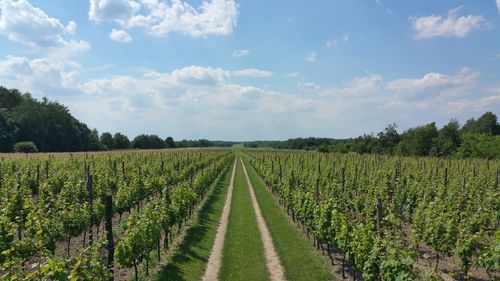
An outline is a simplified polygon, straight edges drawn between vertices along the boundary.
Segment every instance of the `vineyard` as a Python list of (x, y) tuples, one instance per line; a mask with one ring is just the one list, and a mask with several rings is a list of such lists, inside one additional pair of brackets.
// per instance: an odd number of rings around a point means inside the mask
[(498, 160), (426, 158), (306, 152), (215, 149), (198, 150), (169, 150), (22, 156), (3, 155), (0, 165), (0, 280), (304, 280), (498, 280), (500, 276), (500, 196)]
[(207, 151), (187, 151), (160, 153), (126, 153), (50, 156), (46, 159), (39, 158), (15, 159), (4, 158), (1, 163), (0, 174), (0, 203), (2, 207), (0, 215), (0, 262), (2, 266), (0, 274), (2, 280), (106, 280), (124, 273), (126, 269), (134, 267), (136, 277), (139, 263), (149, 263), (150, 252), (155, 251), (159, 259), (191, 215), (193, 210), (206, 194), (210, 186), (225, 168), (232, 157), (229, 151)]
[(381, 156), (370, 156), (306, 153), (246, 152), (250, 162), (264, 179), (291, 218), (300, 224), (304, 230), (314, 241), (315, 246), (330, 258), (332, 265), (339, 259), (342, 278), (346, 278), (348, 267), (352, 278), (362, 275), (363, 280), (413, 280), (418, 278), (429, 279), (439, 278), (497, 280), (500, 276), (500, 208), (499, 161), (477, 160), (456, 160), (433, 158), (404, 158)]

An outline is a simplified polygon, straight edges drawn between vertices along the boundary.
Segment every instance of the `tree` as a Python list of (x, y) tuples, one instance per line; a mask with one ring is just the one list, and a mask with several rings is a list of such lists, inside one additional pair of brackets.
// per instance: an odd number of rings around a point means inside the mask
[(165, 140), (165, 147), (168, 148), (175, 148), (175, 143), (172, 137), (167, 137)]
[(150, 147), (148, 148), (156, 149), (160, 149), (165, 148), (165, 144), (164, 140), (159, 137), (156, 135), (150, 135), (149, 138)]
[(438, 134), (435, 122), (426, 125), (409, 129), (402, 135), (401, 140), (399, 144), (397, 149), (400, 153), (404, 155), (408, 155), (425, 156), (429, 154), (436, 138)]
[[(17, 106), (23, 102), (23, 97), (19, 91), (15, 90), (9, 90), (3, 87), (0, 87), (0, 108), (4, 108), (9, 110), (16, 106)], [(29, 96), (29, 93), (24, 95)]]
[(149, 148), (150, 144), (149, 143), (149, 137), (146, 135), (142, 134), (137, 136), (136, 136), (132, 142), (132, 148), (137, 149), (144, 149)]
[(113, 137), (110, 132), (105, 132), (103, 133), (102, 133), (99, 139), (100, 145), (100, 146), (104, 148), (104, 146), (106, 150), (111, 150), (114, 148), (114, 144)]
[(469, 119), (465, 124), (462, 129), (462, 133), (477, 134), (500, 135), (500, 126), (497, 120), (497, 116), (491, 112), (485, 112), (481, 117), (476, 120), (473, 118)]
[(99, 134), (97, 130), (98, 129), (93, 129), (90, 134), (89, 137), (90, 142), (89, 143), (89, 150), (96, 151), (100, 150), (99, 138)]
[(146, 149), (160, 149), (165, 147), (165, 144), (163, 140), (156, 135), (145, 135), (144, 134), (137, 136), (132, 142), (132, 146), (133, 148)]
[(461, 137), (461, 144), (456, 153), (457, 156), (462, 157), (476, 157), (492, 159), (495, 158), (500, 158), (500, 136), (491, 136), (484, 134), (463, 134)]
[(500, 133), (500, 126), (497, 120), (497, 116), (491, 112), (485, 112), (481, 117), (477, 119), (477, 126), (480, 134), (481, 133), (482, 133), (490, 135), (499, 135)]
[(0, 152), (8, 152), (12, 151), (16, 138), (17, 130), (16, 126), (8, 119), (4, 110), (0, 109)]
[(460, 126), (458, 121), (456, 119), (452, 119), (450, 122), (438, 131), (438, 135), (431, 151), (431, 154), (435, 156), (446, 156), (453, 155), (457, 150), (460, 145), (460, 135), (459, 130)]
[(397, 131), (397, 126), (394, 122), (394, 124), (390, 124), (386, 127), (384, 132), (380, 132), (377, 136), (378, 136), (379, 151), (385, 153), (392, 154), (393, 151), (396, 146), (399, 142), (400, 141), (400, 137)]
[(114, 149), (126, 149), (130, 148), (130, 142), (127, 136), (124, 135), (118, 132), (119, 133), (115, 133), (113, 140), (113, 145)]

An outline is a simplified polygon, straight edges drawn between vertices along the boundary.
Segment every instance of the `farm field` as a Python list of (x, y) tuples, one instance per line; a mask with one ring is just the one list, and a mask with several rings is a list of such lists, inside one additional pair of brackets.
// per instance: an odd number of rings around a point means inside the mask
[(348, 154), (329, 154), (312, 152), (229, 149), (164, 150), (91, 154), (65, 154), (18, 157), (4, 156), (1, 161), (0, 276), (2, 280), (318, 280), (495, 280), (499, 277), (500, 217), (499, 164), (497, 160), (464, 160)]

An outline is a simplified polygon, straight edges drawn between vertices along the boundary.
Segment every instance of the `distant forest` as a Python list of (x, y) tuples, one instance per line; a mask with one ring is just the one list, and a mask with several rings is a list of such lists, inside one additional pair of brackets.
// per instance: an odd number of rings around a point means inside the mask
[(349, 139), (311, 138), (297, 138), (284, 141), (264, 141), (248, 142), (243, 145), (247, 147), (270, 147), (278, 149), (290, 149), (317, 150), (321, 152), (334, 152), (345, 153), (352, 152), (361, 153), (392, 154), (408, 156), (468, 157), (500, 158), (500, 127), (496, 115), (491, 112), (487, 112), (477, 119), (469, 119), (462, 127), (457, 120), (452, 120), (441, 128), (437, 128), (435, 122), (409, 129), (401, 133), (398, 133), (396, 124), (390, 124), (384, 130), (376, 135), (371, 134)]
[(39, 101), (27, 93), (22, 93), (17, 90), (0, 87), (0, 152), (59, 152), (92, 151), (135, 148), (146, 149), (155, 149), (181, 147), (233, 146), (230, 142), (211, 141), (203, 139), (197, 140), (184, 140), (175, 142), (171, 136), (163, 139), (155, 135), (140, 135), (131, 140), (125, 135), (119, 132), (113, 134), (106, 132), (99, 134), (96, 129), (91, 130), (87, 125), (81, 122), (71, 115), (65, 106), (56, 101), (49, 101), (46, 97)]
[[(0, 87), (0, 152), (54, 152), (93, 151), (136, 148), (141, 149), (150, 149), (194, 147), (229, 147), (241, 142), (221, 141), (211, 141), (206, 139), (174, 141), (172, 137), (162, 138), (156, 135), (140, 135), (131, 140), (125, 135), (119, 132), (114, 133), (104, 132), (100, 134), (96, 129), (91, 129), (71, 115), (66, 107), (58, 102), (44, 98), (40, 101), (34, 98), (28, 93), (22, 93), (17, 90)], [(284, 141), (263, 141), (243, 142), (244, 147), (269, 147), (277, 149), (295, 149), (345, 153), (350, 152), (426, 156), (476, 157), (487, 158), (500, 158), (500, 126), (494, 112), (486, 112), (477, 119), (470, 119), (462, 127), (457, 120), (453, 120), (438, 130), (434, 122), (398, 133), (396, 124), (388, 125), (385, 130), (375, 135), (371, 134), (349, 139), (313, 138), (297, 138)]]

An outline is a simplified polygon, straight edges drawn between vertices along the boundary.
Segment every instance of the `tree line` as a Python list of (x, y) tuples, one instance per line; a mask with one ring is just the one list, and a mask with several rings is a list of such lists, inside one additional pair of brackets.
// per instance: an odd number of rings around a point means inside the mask
[[(112, 134), (108, 132), (99, 133), (96, 129), (91, 129), (71, 115), (67, 107), (56, 101), (51, 101), (43, 97), (40, 102), (28, 93), (22, 93), (18, 90), (0, 87), (0, 152), (55, 152), (88, 151), (123, 149), (152, 149), (198, 147), (230, 147), (238, 143), (227, 141), (211, 141), (206, 139), (174, 141), (172, 137), (163, 139), (156, 135), (142, 134), (131, 140), (125, 135), (119, 132)], [(477, 119), (470, 119), (462, 126), (455, 118), (438, 130), (435, 122), (409, 129), (401, 133), (398, 132), (396, 124), (391, 124), (377, 134), (366, 134), (357, 138), (343, 139), (321, 138), (297, 138), (284, 141), (256, 141), (243, 143), (247, 147), (270, 147), (280, 149), (294, 149), (317, 150), (321, 152), (336, 152), (345, 153), (350, 152), (426, 156), (443, 156), (500, 158), (500, 126), (494, 112), (486, 112)]]
[(108, 132), (99, 133), (96, 129), (91, 129), (71, 115), (67, 107), (56, 101), (51, 101), (43, 97), (41, 101), (34, 98), (28, 93), (22, 93), (15, 89), (0, 88), (0, 152), (60, 152), (112, 150), (119, 149), (157, 149), (183, 147), (232, 146), (231, 142), (213, 142), (205, 139), (176, 141), (171, 137), (163, 139), (156, 135), (150, 135), (142, 134), (131, 140), (125, 135), (119, 132), (112, 134)]
[(415, 155), (413, 156), (465, 157), (500, 158), (500, 127), (496, 115), (492, 112), (486, 112), (477, 119), (471, 118), (462, 126), (455, 118), (438, 130), (435, 122), (409, 129), (401, 133), (398, 132), (396, 124), (390, 124), (384, 130), (376, 135), (368, 134), (354, 138), (346, 139), (316, 138), (297, 138), (284, 141), (260, 141), (243, 143), (247, 147), (270, 147), (278, 149), (293, 149), (316, 150), (323, 152), (336, 152), (343, 153), (354, 152), (362, 154), (368, 153), (402, 155), (406, 156)]

